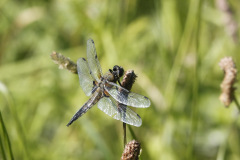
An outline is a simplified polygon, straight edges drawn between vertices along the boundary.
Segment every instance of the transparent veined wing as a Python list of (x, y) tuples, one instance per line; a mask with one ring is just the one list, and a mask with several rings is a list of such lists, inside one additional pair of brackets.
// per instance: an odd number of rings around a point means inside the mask
[(90, 73), (90, 70), (87, 62), (85, 58), (79, 58), (77, 62), (77, 68), (78, 74), (80, 85), (84, 92), (87, 96), (90, 96), (94, 87), (94, 80)]
[(133, 125), (138, 127), (141, 126), (142, 122), (142, 120), (140, 116), (135, 112), (129, 108), (122, 104), (117, 105), (117, 103), (113, 100), (110, 99), (110, 97), (102, 97), (98, 103), (98, 108), (108, 115), (114, 118), (114, 119), (121, 120), (121, 121), (130, 125)]
[(151, 103), (149, 99), (146, 97), (142, 95), (135, 93), (133, 93), (118, 85), (112, 82), (106, 82), (105, 89), (114, 99), (120, 103), (125, 104), (125, 105), (140, 108), (145, 108), (149, 107)]
[(102, 72), (100, 64), (98, 60), (96, 51), (94, 41), (91, 39), (90, 38), (87, 42), (87, 58), (89, 66), (91, 73), (91, 74), (94, 78), (95, 80), (96, 78), (97, 82), (100, 82), (100, 77), (102, 77)]

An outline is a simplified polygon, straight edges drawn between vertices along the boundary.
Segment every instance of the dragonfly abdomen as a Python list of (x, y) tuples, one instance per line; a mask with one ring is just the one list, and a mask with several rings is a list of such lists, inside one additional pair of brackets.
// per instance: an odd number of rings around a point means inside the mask
[(70, 125), (80, 117), (84, 114), (91, 108), (92, 108), (92, 106), (96, 104), (99, 100), (100, 99), (102, 98), (102, 92), (98, 90), (101, 88), (98, 88), (93, 94), (87, 102), (78, 110), (72, 118), (67, 125), (68, 126)]

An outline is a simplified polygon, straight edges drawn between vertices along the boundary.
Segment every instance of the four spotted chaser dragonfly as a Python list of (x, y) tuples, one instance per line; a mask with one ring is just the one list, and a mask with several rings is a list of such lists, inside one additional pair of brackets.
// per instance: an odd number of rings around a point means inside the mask
[(91, 96), (89, 100), (78, 110), (67, 125), (67, 126), (71, 125), (71, 124), (85, 113), (93, 106), (98, 102), (98, 108), (108, 115), (112, 117), (125, 123), (139, 127), (143, 123), (139, 115), (126, 106), (130, 106), (140, 108), (145, 108), (150, 106), (150, 101), (147, 97), (134, 93), (130, 92), (116, 83), (120, 83), (119, 79), (123, 76), (125, 70), (121, 67), (116, 65), (112, 68), (114, 69), (109, 69), (109, 72), (104, 75), (102, 73), (100, 64), (98, 60), (94, 42), (91, 38), (87, 42), (87, 62), (85, 58), (79, 58), (77, 62), (77, 68), (79, 79), (80, 85), (84, 92), (87, 96)]

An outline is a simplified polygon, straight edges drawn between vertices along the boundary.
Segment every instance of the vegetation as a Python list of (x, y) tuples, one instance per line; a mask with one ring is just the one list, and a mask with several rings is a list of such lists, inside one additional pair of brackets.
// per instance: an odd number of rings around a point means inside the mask
[[(236, 160), (240, 159), (240, 127), (239, 112), (234, 102), (227, 108), (218, 100), (221, 93), (220, 85), (224, 75), (218, 64), (222, 57), (231, 56), (236, 64), (236, 68), (240, 69), (239, 58), (240, 51), (238, 26), (240, 17), (240, 1), (232, 0), (180, 0), (152, 0), (148, 1), (140, 0), (123, 0), (119, 1), (105, 0), (100, 1), (94, 0), (72, 0), (68, 1), (52, 0), (48, 1), (12, 0), (1, 0), (0, 6), (0, 129), (0, 159), (84, 159), (107, 160), (120, 159), (123, 149), (123, 138), (122, 123), (106, 115), (95, 106), (76, 122), (69, 127), (65, 127), (71, 117), (88, 99), (80, 87), (77, 76), (66, 70), (59, 70), (50, 57), (51, 51), (56, 51), (76, 62), (79, 57), (86, 57), (86, 41), (91, 37), (95, 42), (99, 60), (104, 73), (116, 64), (124, 67), (125, 71), (132, 68), (138, 76), (131, 91), (145, 95), (151, 99), (152, 105), (146, 109), (133, 109), (141, 116), (143, 123), (141, 127), (131, 127), (142, 148), (141, 159), (157, 160), (161, 159), (168, 160), (214, 160)], [(127, 141), (133, 140), (132, 135), (127, 126)], [(240, 92), (237, 88), (235, 92), (236, 99), (240, 100)], [(239, 89), (239, 81), (235, 85)]]

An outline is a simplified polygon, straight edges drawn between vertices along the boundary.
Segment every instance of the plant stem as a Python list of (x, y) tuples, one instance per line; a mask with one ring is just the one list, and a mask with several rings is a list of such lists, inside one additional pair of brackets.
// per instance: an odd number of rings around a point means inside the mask
[(123, 142), (125, 148), (126, 142), (126, 123), (123, 122)]
[(240, 110), (240, 106), (238, 101), (235, 95), (233, 95), (233, 100), (235, 103), (238, 109), (239, 112)]
[[(133, 70), (129, 70), (125, 72), (123, 79), (121, 83), (121, 86), (126, 89), (130, 91), (133, 85), (133, 83), (134, 83), (137, 76), (135, 74)], [(125, 148), (126, 142), (126, 123), (123, 122), (123, 142)], [(118, 105), (120, 105), (119, 103)]]

